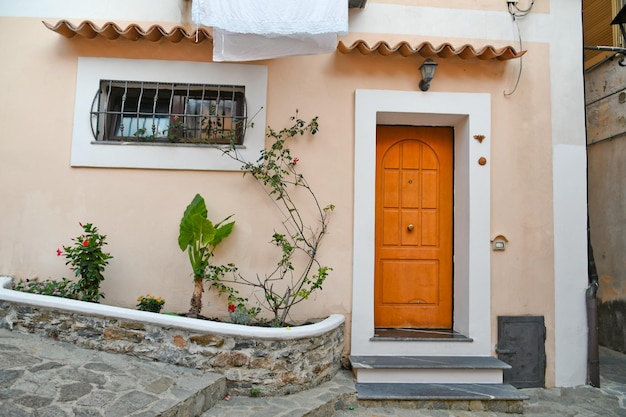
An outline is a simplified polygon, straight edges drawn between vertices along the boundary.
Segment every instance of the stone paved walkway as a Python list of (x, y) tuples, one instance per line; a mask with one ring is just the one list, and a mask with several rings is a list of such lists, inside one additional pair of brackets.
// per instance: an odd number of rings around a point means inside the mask
[(136, 359), (128, 356), (78, 348), (74, 345), (32, 335), (0, 329), (0, 417), (151, 417), (159, 415), (181, 417), (196, 416), (224, 397), (226, 387), (224, 378), (218, 375), (166, 364)]
[[(332, 380), (313, 389), (289, 396), (265, 398), (231, 397), (227, 402), (225, 379), (218, 375), (170, 365), (142, 360), (123, 355), (82, 349), (73, 345), (0, 328), (0, 417), (187, 417), (191, 416), (212, 417), (457, 417), (509, 417), (513, 415), (493, 412), (442, 410), (418, 410), (398, 407), (370, 408), (363, 407), (356, 401), (354, 383), (350, 372), (342, 371)], [(523, 390), (530, 398), (524, 405), (524, 417), (626, 417), (626, 355), (601, 348), (601, 389), (586, 386), (573, 388), (532, 389)]]

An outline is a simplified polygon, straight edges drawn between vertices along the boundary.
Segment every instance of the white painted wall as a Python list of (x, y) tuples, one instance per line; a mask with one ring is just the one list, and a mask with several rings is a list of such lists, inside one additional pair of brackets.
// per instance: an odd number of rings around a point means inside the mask
[[(551, 0), (551, 7), (554, 12), (550, 16), (550, 64), (552, 118), (554, 217), (554, 254), (555, 306), (555, 382), (557, 386), (572, 386), (586, 383), (587, 331), (585, 297), (587, 282), (587, 197), (585, 120), (583, 78), (583, 50), (576, 40), (582, 38), (582, 0)], [(571, 32), (570, 36), (562, 35)]]
[(37, 16), (43, 18), (74, 19), (82, 19), (87, 18), (110, 21), (122, 20), (133, 21), (178, 22), (182, 22), (184, 15), (183, 10), (184, 0), (134, 0), (130, 1), (118, 0), (101, 1), (97, 0), (66, 0), (60, 1), (40, 0), (17, 1), (7, 0), (0, 0), (0, 16), (19, 17), (26, 17)]

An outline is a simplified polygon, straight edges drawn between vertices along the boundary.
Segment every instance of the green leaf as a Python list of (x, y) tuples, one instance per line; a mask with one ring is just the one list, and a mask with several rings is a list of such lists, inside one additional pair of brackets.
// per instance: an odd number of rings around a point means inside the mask
[(187, 207), (181, 220), (178, 240), (180, 249), (184, 252), (196, 239), (198, 235), (194, 233), (200, 226), (200, 219), (206, 219), (208, 215), (204, 199), (197, 193), (192, 202)]
[[(211, 243), (214, 248), (225, 238), (230, 235), (233, 229), (235, 223), (234, 221), (220, 226), (223, 221), (218, 224), (219, 227), (215, 230), (215, 233)], [(231, 216), (227, 217), (230, 218)]]
[(216, 233), (216, 230), (211, 221), (205, 218), (202, 218), (199, 214), (195, 214), (197, 215), (192, 216), (192, 222), (194, 229), (194, 233), (195, 241), (199, 241), (204, 246), (208, 245), (212, 245), (212, 243)]

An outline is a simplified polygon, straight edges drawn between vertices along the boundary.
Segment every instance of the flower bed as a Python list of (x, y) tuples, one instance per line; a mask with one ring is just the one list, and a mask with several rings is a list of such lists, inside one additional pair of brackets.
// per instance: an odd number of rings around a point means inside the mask
[(246, 395), (258, 392), (262, 395), (280, 395), (292, 393), (313, 387), (332, 378), (340, 368), (344, 344), (344, 315), (333, 315), (318, 323), (288, 328), (266, 328), (185, 318), (61, 298), (13, 291), (11, 277), (0, 277), (0, 327), (22, 332), (35, 333), (88, 348), (130, 355), (220, 373), (226, 376), (231, 394)]

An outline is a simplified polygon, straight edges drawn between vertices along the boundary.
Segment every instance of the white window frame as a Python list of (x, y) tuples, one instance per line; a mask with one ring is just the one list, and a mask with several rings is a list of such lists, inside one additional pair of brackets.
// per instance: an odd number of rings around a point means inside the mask
[(240, 170), (240, 164), (223, 154), (221, 146), (213, 146), (189, 144), (141, 143), (120, 143), (94, 140), (90, 122), (90, 112), (95, 93), (98, 89), (102, 79), (117, 79), (156, 82), (185, 82), (203, 84), (228, 84), (245, 86), (249, 127), (247, 127), (243, 145), (237, 148), (244, 160), (255, 161), (264, 147), (266, 119), (265, 113), (267, 89), (267, 67), (260, 65), (226, 64), (172, 61), (105, 58), (79, 57), (78, 61), (73, 132), (70, 165), (74, 167), (91, 167), (202, 170)]

